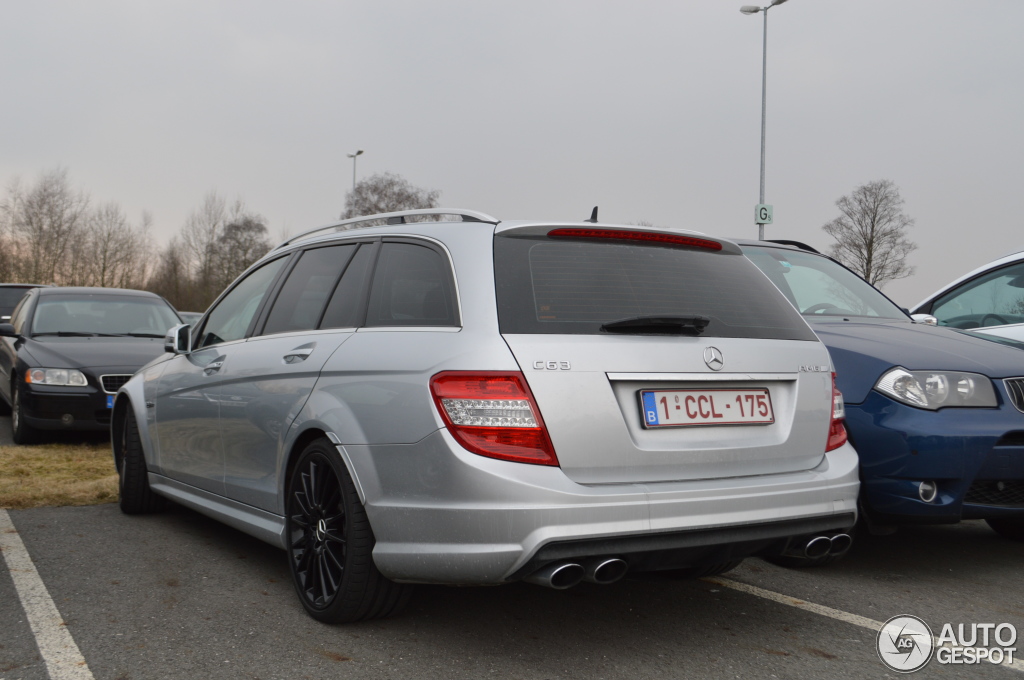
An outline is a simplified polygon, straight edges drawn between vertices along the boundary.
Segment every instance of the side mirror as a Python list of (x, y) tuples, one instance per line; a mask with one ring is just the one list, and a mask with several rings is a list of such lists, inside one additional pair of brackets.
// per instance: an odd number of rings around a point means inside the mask
[(928, 314), (913, 314), (911, 317), (914, 323), (929, 325), (937, 325), (937, 319), (935, 316)]
[[(183, 324), (172, 327), (165, 338), (165, 351), (177, 354), (189, 354), (191, 351), (191, 326), (187, 324)], [(2, 324), (0, 324), (0, 332), (2, 332)]]
[(0, 337), (18, 337), (13, 325), (9, 323), (5, 322), (0, 324)]

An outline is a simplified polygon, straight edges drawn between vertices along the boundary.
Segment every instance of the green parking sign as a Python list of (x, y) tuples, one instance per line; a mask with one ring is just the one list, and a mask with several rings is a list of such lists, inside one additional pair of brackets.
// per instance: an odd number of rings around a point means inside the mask
[(773, 205), (759, 204), (755, 208), (755, 224), (771, 224), (773, 221)]

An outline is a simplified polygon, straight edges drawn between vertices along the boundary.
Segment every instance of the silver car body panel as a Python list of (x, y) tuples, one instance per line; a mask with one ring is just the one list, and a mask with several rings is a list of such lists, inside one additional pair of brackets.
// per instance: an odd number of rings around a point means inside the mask
[[(218, 345), (147, 367), (120, 389), (137, 413), (153, 489), (279, 547), (284, 547), (284, 493), (289, 462), (309, 436), (329, 436), (352, 477), (377, 539), (374, 560), (382, 573), (395, 580), (446, 583), (500, 583), (512, 577), (544, 545), (563, 540), (656, 534), (819, 517), (836, 519), (836, 529), (848, 527), (856, 513), (857, 457), (848, 444), (824, 455), (831, 398), (830, 362), (825, 347), (818, 342), (677, 337), (500, 335), (497, 315), (493, 266), (495, 230), (560, 225), (544, 222), (501, 223), (497, 226), (478, 223), (418, 223), (356, 229), (299, 241), (266, 256), (323, 243), (374, 237), (423, 238), (446, 249), (457, 285), (460, 327), (341, 329), (269, 336)], [(562, 467), (530, 465), (486, 458), (463, 449), (445, 428), (429, 391), (430, 376), (446, 371), (522, 371), (536, 398)], [(640, 427), (636, 393), (640, 388), (691, 387), (704, 385), (769, 387), (776, 420), (773, 425), (648, 431)], [(181, 366), (208, 360), (226, 356), (210, 387), (175, 386)], [(195, 462), (180, 438), (209, 436), (212, 419), (224, 449)], [(315, 342), (315, 361), (292, 374), (282, 368), (287, 351)], [(708, 344), (717, 347), (726, 358), (723, 372), (712, 371), (701, 358)], [(197, 407), (218, 410), (191, 433), (184, 420)], [(208, 469), (205, 489), (177, 468)], [(566, 361), (570, 371), (533, 369), (536, 361)], [(164, 396), (151, 409), (143, 406), (159, 385)], [(184, 407), (171, 401), (200, 394)]]

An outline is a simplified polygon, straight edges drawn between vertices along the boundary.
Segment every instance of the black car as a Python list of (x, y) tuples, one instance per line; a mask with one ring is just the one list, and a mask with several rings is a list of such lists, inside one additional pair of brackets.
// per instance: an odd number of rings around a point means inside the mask
[(105, 430), (109, 428), (110, 412), (116, 392), (137, 370), (163, 352), (165, 331), (181, 322), (172, 306), (158, 295), (142, 291), (104, 288), (75, 288), (45, 287), (30, 289), (12, 313), (11, 323), (0, 323), (0, 396), (11, 405), (13, 437), (16, 443), (28, 443), (43, 429)]
[(13, 310), (24, 296), (28, 290), (40, 287), (49, 287), (44, 284), (5, 283), (0, 285), (0, 322), (6, 322), (10, 320)]

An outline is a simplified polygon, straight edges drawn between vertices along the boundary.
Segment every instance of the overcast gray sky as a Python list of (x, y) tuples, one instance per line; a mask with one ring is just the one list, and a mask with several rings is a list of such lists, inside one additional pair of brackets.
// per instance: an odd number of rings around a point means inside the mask
[[(353, 177), (347, 153), (361, 148), (358, 175), (394, 171), (420, 187), (442, 190), (441, 205), (482, 210), (500, 218), (583, 219), (598, 204), (602, 221), (646, 221), (720, 235), (756, 237), (752, 211), (758, 200), (762, 18), (738, 13), (742, 0), (684, 0), (649, 2), (452, 0), (345, 2), (2, 1), (0, 11), (0, 182), (19, 176), (28, 181), (60, 165), (95, 201), (117, 201), (134, 217), (149, 210), (159, 239), (167, 240), (212, 188), (265, 215), (276, 238), (283, 228), (295, 232), (337, 219)], [(767, 201), (776, 207), (769, 237), (801, 239), (823, 249), (831, 240), (819, 227), (837, 215), (834, 200), (869, 181), (888, 178), (898, 185), (916, 225), (909, 235), (921, 247), (910, 257), (917, 274), (884, 290), (907, 306), (956, 276), (1024, 245), (1020, 220), (1024, 174), (1024, 2), (1015, 0), (793, 0), (769, 12), (768, 67)]]

